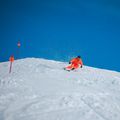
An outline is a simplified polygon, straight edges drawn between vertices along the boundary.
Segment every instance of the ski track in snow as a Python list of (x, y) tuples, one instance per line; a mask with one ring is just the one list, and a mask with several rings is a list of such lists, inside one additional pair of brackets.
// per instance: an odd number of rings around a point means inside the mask
[(62, 69), (67, 65), (67, 63), (59, 62), (48, 60), (32, 58), (26, 58), (28, 59), (16, 60), (13, 64), (12, 74), (8, 74), (9, 66), (9, 62), (0, 63), (0, 69), (1, 67), (0, 76), (0, 120), (120, 120), (120, 73), (118, 72), (101, 69), (94, 68), (85, 66), (81, 69), (69, 72)]

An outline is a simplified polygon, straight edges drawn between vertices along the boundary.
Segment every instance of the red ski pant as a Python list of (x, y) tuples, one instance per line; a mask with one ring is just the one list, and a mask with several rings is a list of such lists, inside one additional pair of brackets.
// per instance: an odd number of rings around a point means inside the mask
[(65, 68), (68, 70), (76, 69), (80, 67), (82, 65), (78, 64), (72, 64), (68, 66)]

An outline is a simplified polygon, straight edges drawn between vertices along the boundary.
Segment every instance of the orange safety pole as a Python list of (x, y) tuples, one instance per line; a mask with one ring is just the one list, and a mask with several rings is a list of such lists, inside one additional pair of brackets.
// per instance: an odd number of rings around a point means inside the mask
[(10, 66), (9, 73), (11, 73), (12, 66), (12, 62), (10, 62)]
[(14, 56), (13, 55), (9, 58), (10, 64), (10, 65), (9, 73), (11, 73), (12, 68), (12, 64), (14, 61)]
[(18, 48), (18, 59), (20, 56), (20, 48), (21, 44), (19, 40), (17, 44)]
[(21, 45), (19, 40), (17, 45), (19, 49)]

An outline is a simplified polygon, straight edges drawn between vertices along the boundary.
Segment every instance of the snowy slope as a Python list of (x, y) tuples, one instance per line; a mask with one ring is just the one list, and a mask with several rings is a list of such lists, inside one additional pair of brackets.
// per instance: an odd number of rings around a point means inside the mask
[(62, 68), (67, 65), (66, 63), (49, 60), (30, 58), (26, 58), (28, 59), (17, 60), (14, 62), (12, 72), (10, 75), (8, 72), (9, 66), (9, 62), (0, 63), (0, 120), (120, 120), (120, 73), (118, 72), (94, 68), (85, 66), (81, 69), (74, 71), (68, 72), (63, 70)]

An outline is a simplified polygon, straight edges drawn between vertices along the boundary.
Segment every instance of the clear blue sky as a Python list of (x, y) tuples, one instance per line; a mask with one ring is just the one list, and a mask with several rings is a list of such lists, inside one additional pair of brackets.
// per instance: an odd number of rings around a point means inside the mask
[(64, 61), (68, 61), (72, 57), (79, 55), (81, 55), (83, 59), (84, 64), (95, 67), (108, 69), (120, 71), (120, 11), (120, 2), (117, 0), (0, 0), (0, 61), (7, 61), (10, 55), (13, 54), (17, 57), (17, 42), (19, 38), (21, 42), (20, 58), (29, 57), (37, 57), (58, 60)]

